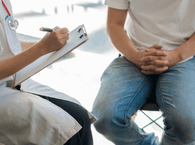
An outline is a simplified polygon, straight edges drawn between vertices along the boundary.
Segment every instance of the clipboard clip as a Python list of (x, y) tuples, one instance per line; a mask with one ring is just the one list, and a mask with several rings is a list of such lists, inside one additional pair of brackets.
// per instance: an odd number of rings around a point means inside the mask
[(79, 35), (82, 31), (83, 33), (79, 36), (80, 40), (83, 36), (87, 36), (87, 33), (85, 28), (83, 24), (78, 30)]

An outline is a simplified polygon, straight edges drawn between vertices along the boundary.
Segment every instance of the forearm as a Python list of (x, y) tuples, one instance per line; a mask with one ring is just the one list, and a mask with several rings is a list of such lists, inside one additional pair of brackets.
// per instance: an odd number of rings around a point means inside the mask
[(10, 58), (0, 61), (0, 80), (9, 76), (12, 75), (17, 72), (21, 69), (33, 62), (40, 57), (44, 55), (58, 50), (62, 48), (66, 43), (69, 38), (68, 28), (61, 28), (55, 27), (56, 31), (49, 33), (48, 33), (37, 43), (30, 43), (22, 44), (24, 48), (29, 48), (27, 47), (32, 46), (28, 49), (27, 49), (19, 54)]
[(195, 33), (190, 39), (181, 45), (179, 46), (175, 49), (176, 53), (178, 53), (180, 61), (184, 60), (189, 57), (193, 55), (195, 55)]
[(14, 74), (15, 73), (24, 67), (31, 63), (37, 59), (42, 56), (42, 55), (39, 50), (40, 45), (35, 45), (33, 46), (29, 49), (28, 49), (25, 51), (13, 57), (0, 61), (0, 80)]
[(119, 24), (112, 24), (108, 25), (107, 23), (107, 30), (108, 36), (109, 36), (111, 41), (117, 50), (123, 54), (129, 61), (133, 62), (134, 60), (134, 59), (136, 52), (138, 52), (137, 48), (135, 47), (129, 38), (124, 30), (124, 29), (123, 25)]
[(38, 42), (32, 42), (24, 41), (20, 41), (22, 49), (22, 51), (24, 51), (31, 47)]

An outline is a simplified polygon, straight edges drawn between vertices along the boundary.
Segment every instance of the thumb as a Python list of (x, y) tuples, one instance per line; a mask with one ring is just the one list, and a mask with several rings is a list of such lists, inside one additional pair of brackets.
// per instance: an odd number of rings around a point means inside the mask
[(156, 49), (160, 49), (164, 47), (163, 46), (158, 44), (154, 44), (156, 45), (151, 46)]
[(144, 50), (147, 52), (152, 51), (156, 51), (154, 50), (157, 49), (159, 50), (163, 48), (163, 46), (162, 45), (154, 44), (154, 45), (149, 47)]

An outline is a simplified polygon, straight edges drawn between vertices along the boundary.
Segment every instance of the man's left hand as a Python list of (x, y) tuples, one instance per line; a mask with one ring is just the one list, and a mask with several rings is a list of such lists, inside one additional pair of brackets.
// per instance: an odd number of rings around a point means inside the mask
[[(142, 62), (143, 60), (144, 65), (141, 66), (142, 71), (141, 72), (147, 75), (154, 74), (160, 74), (167, 70), (168, 68), (173, 66), (178, 63), (178, 53), (174, 50), (170, 50), (160, 49), (151, 48), (153, 49), (146, 49), (146, 51), (151, 52), (150, 55), (142, 57), (141, 60)], [(162, 54), (163, 51), (165, 55), (162, 56), (158, 54)]]

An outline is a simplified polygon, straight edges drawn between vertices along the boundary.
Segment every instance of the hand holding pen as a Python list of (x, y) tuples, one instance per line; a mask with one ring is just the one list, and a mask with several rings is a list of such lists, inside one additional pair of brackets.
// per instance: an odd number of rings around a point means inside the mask
[(44, 55), (51, 52), (58, 50), (64, 46), (69, 38), (69, 32), (67, 28), (62, 28), (56, 27), (52, 29), (50, 28), (46, 28), (42, 27), (41, 29), (40, 27), (40, 31), (44, 31), (49, 32), (51, 33), (46, 33), (46, 34), (41, 40), (39, 43), (40, 43), (42, 49), (41, 53), (43, 54), (41, 55)]

